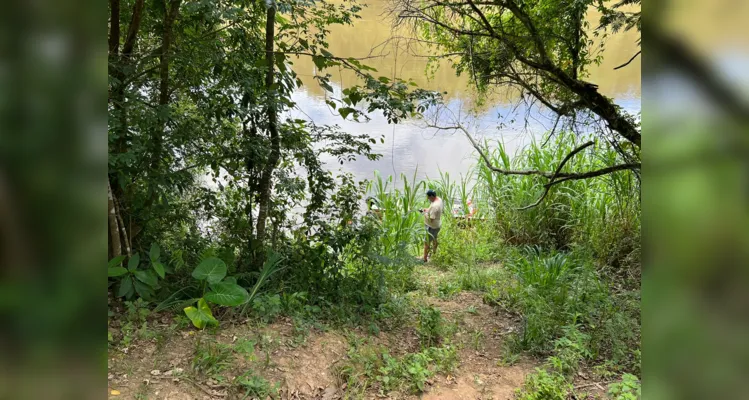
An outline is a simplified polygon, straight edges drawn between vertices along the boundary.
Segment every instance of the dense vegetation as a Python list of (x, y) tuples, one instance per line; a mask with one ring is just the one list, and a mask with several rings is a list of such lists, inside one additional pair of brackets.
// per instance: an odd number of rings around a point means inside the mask
[[(577, 73), (593, 62), (581, 48), (574, 51), (571, 81), (544, 90), (567, 115), (588, 106), (614, 130), (576, 136), (573, 124), (559, 130), (546, 145), (534, 142), (517, 155), (507, 154), (500, 143), (477, 143), (477, 162), (472, 174), (454, 182), (447, 173), (426, 182), (402, 175), (397, 181), (375, 174), (369, 182), (357, 182), (349, 175), (334, 176), (320, 161), (323, 153), (336, 156), (342, 165), (358, 157), (378, 158), (371, 150), (372, 136), (346, 133), (337, 126), (317, 125), (314, 121), (286, 118), (287, 112), (297, 107), (290, 95), (301, 83), (293, 70), (293, 56), (311, 57), (321, 72), (333, 66), (356, 71), (362, 84), (345, 88), (339, 99), (331, 96), (327, 104), (343, 118), (366, 119), (369, 113), (382, 112), (391, 123), (418, 117), (441, 97), (398, 79), (384, 78), (356, 59), (337, 57), (326, 50), (329, 25), (354, 23), (359, 5), (346, 1), (334, 4), (317, 1), (110, 0), (109, 53), (109, 254), (110, 344), (116, 349), (150, 335), (149, 318), (155, 315), (173, 315), (181, 329), (220, 330), (223, 323), (248, 319), (270, 322), (285, 314), (302, 325), (363, 326), (372, 333), (415, 323), (422, 350), (397, 357), (354, 337), (347, 362), (336, 370), (353, 395), (367, 391), (369, 382), (378, 382), (380, 391), (422, 391), (429, 376), (452, 371), (458, 363), (450, 326), (436, 309), (419, 302), (414, 292), (447, 298), (461, 291), (480, 292), (486, 303), (520, 318), (522, 327), (504, 340), (507, 364), (522, 353), (546, 360), (517, 395), (524, 399), (566, 399), (575, 390), (571, 381), (582, 367), (591, 368), (613, 384), (609, 393), (617, 398), (634, 398), (639, 391), (640, 336), (639, 293), (640, 265), (639, 132), (634, 121), (591, 88), (577, 89)], [(446, 212), (438, 251), (430, 264), (451, 274), (433, 287), (424, 284), (416, 257), (425, 239), (420, 208), (426, 207), (425, 189), (434, 188), (447, 205), (472, 201), (480, 211), (468, 224)], [(231, 353), (222, 343), (198, 342), (192, 364), (196, 373), (219, 377)], [(251, 371), (232, 382), (238, 391), (260, 397), (272, 392), (269, 383)], [(553, 1), (519, 2), (521, 9), (543, 5), (544, 15), (563, 11), (580, 20), (579, 7), (571, 11)], [(366, 195), (374, 196), (382, 208), (379, 216), (361, 210)], [(318, 75), (319, 84), (332, 93), (329, 75)], [(430, 32), (439, 36), (443, 46), (449, 43), (442, 32)], [(540, 78), (559, 82), (541, 69)], [(486, 60), (485, 68), (496, 68), (495, 60)], [(462, 51), (460, 41), (450, 51)]]

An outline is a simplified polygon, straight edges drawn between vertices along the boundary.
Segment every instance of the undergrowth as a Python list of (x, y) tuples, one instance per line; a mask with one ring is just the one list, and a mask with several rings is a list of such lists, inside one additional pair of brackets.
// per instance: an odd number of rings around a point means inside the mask
[(336, 372), (341, 385), (347, 385), (346, 398), (362, 398), (367, 390), (375, 390), (384, 395), (396, 390), (418, 393), (424, 392), (426, 381), (437, 373), (448, 373), (454, 370), (458, 362), (457, 351), (455, 347), (446, 343), (437, 347), (424, 347), (421, 351), (394, 357), (386, 347), (367, 343), (359, 339), (351, 341), (351, 346), (346, 359), (342, 364), (336, 367)]

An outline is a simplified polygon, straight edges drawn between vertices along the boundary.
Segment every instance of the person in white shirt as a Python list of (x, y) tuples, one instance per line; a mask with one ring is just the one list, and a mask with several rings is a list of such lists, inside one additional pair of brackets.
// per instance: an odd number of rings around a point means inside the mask
[[(422, 210), (424, 215), (427, 234), (424, 250), (423, 261), (427, 263), (429, 255), (434, 255), (437, 249), (438, 244), (437, 239), (441, 226), (441, 216), (444, 208), (442, 200), (437, 196), (435, 191), (431, 189), (427, 191), (427, 197), (430, 203), (429, 209)], [(432, 246), (430, 254), (430, 243)]]

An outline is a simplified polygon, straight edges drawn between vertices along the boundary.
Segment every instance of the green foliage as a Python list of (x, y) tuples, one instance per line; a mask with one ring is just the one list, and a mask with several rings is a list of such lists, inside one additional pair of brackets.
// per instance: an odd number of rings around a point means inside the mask
[(620, 382), (612, 383), (608, 388), (608, 394), (612, 400), (639, 400), (641, 397), (641, 385), (639, 380), (636, 376), (626, 373), (624, 373)]
[(377, 201), (380, 208), (380, 217), (374, 219), (380, 235), (379, 242), (382, 254), (394, 256), (413, 255), (418, 252), (419, 246), (423, 246), (424, 232), (424, 220), (418, 210), (426, 207), (427, 201), (425, 196), (427, 184), (423, 181), (416, 181), (416, 170), (410, 180), (406, 175), (401, 174), (402, 189), (393, 187), (393, 176), (383, 179), (379, 173), (375, 171), (375, 180), (368, 182), (367, 190)]
[(235, 378), (234, 384), (238, 386), (240, 390), (244, 392), (243, 398), (257, 398), (262, 399), (270, 397), (275, 398), (278, 393), (280, 386), (280, 381), (273, 384), (261, 376), (255, 375), (251, 370)]
[(337, 372), (341, 380), (349, 385), (349, 392), (362, 392), (368, 388), (377, 388), (383, 395), (394, 390), (405, 390), (415, 393), (422, 393), (425, 389), (426, 380), (438, 373), (448, 373), (454, 370), (458, 363), (456, 348), (449, 345), (438, 347), (429, 347), (417, 353), (409, 353), (399, 357), (392, 357), (386, 348), (354, 342), (348, 354), (348, 359), (341, 365), (337, 367)]
[[(610, 266), (616, 274), (633, 279), (638, 278), (640, 248), (639, 244), (640, 222), (639, 183), (633, 173), (624, 171), (593, 179), (569, 181), (554, 186), (539, 205), (527, 210), (517, 209), (534, 203), (543, 192), (546, 179), (538, 176), (508, 176), (495, 173), (483, 163), (479, 163), (476, 170), (477, 185), (475, 190), (480, 201), (480, 209), (493, 209), (499, 235), (510, 245), (532, 245), (565, 250), (576, 248), (585, 248), (604, 265)], [(501, 143), (490, 149), (488, 142), (484, 144), (484, 150), (493, 165), (508, 169), (553, 171), (561, 160), (583, 141), (572, 132), (558, 132), (550, 144), (545, 147), (534, 141), (524, 148), (514, 157), (507, 153)], [(563, 171), (585, 171), (598, 169), (615, 164), (619, 156), (615, 148), (597, 143), (594, 148), (577, 154), (565, 166)]]
[(258, 296), (253, 299), (252, 308), (254, 312), (263, 322), (267, 323), (273, 320), (281, 313), (282, 309), (281, 298), (277, 293), (273, 295), (264, 295)]
[[(489, 290), (486, 297), (489, 302), (498, 304), (522, 317), (522, 329), (519, 334), (510, 336), (511, 343), (519, 350), (530, 350), (543, 355), (551, 351), (556, 340), (565, 337), (580, 344), (583, 337), (588, 358), (609, 357), (630, 366), (635, 366), (630, 349), (639, 346), (639, 306), (631, 297), (631, 292), (611, 291), (605, 278), (599, 275), (587, 255), (553, 253), (549, 255), (538, 254), (535, 249), (525, 254), (520, 254), (506, 264), (515, 277), (499, 281), (503, 287)], [(579, 330), (580, 336), (570, 334)], [(575, 331), (569, 330), (576, 326)]]
[(193, 370), (197, 373), (210, 377), (218, 376), (230, 366), (233, 353), (231, 347), (206, 337), (199, 337), (196, 342), (193, 357), (191, 363)]
[(437, 288), (437, 296), (441, 299), (446, 300), (452, 297), (461, 291), (461, 287), (458, 283), (451, 280), (446, 280), (441, 282), (440, 282)]
[(184, 311), (187, 316), (192, 322), (195, 327), (199, 329), (202, 329), (207, 326), (218, 326), (218, 321), (214, 317), (205, 299), (202, 298), (197, 301), (197, 306), (190, 306), (185, 308)]
[(210, 257), (203, 260), (195, 269), (192, 274), (193, 278), (200, 281), (206, 281), (212, 284), (220, 282), (227, 274), (227, 267), (224, 261), (215, 257)]
[(149, 255), (148, 263), (150, 267), (141, 268), (145, 263), (141, 262), (140, 254), (136, 252), (128, 259), (127, 268), (121, 266), (122, 262), (126, 259), (126, 256), (119, 256), (115, 257), (108, 262), (108, 277), (119, 279), (119, 284), (117, 292), (117, 297), (123, 297), (128, 300), (133, 299), (137, 294), (139, 297), (149, 301), (155, 298), (155, 292), (160, 289), (159, 278), (165, 279), (165, 269), (159, 260), (160, 254), (160, 250), (158, 245), (154, 243), (151, 248)]
[(429, 306), (420, 308), (419, 312), (417, 330), (420, 340), (422, 348), (434, 347), (440, 343), (444, 337), (445, 331), (444, 321), (443, 321), (440, 310), (433, 307)]
[(554, 371), (550, 372), (541, 368), (537, 368), (535, 372), (526, 377), (526, 380), (522, 388), (518, 390), (518, 394), (517, 398), (520, 400), (567, 400), (573, 391), (573, 385), (567, 382), (563, 375)]
[(256, 357), (255, 356), (255, 347), (256, 341), (245, 338), (243, 338), (238, 340), (233, 346), (234, 351), (239, 354), (243, 356), (247, 361), (254, 361)]

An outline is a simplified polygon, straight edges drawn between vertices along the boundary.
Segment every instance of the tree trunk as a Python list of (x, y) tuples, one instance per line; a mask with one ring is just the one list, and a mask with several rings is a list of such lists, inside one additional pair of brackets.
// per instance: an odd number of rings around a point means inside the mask
[(266, 223), (270, 202), (272, 183), (272, 175), (277, 165), (280, 158), (280, 140), (277, 127), (276, 102), (276, 97), (271, 91), (274, 80), (274, 25), (276, 10), (276, 6), (273, 0), (268, 0), (268, 6), (266, 22), (266, 63), (268, 68), (266, 75), (266, 88), (268, 92), (268, 128), (271, 144), (271, 151), (269, 157), (261, 175), (259, 185), (260, 198), (256, 230), (258, 244), (262, 246), (266, 233)]
[[(109, 74), (115, 79), (110, 92), (108, 101), (112, 103), (115, 119), (119, 123), (117, 127), (118, 135), (113, 151), (119, 153), (125, 153), (127, 149), (128, 123), (125, 92), (127, 76), (125, 72), (132, 61), (132, 54), (136, 41), (138, 32), (141, 24), (144, 6), (144, 0), (136, 0), (123, 47), (120, 53), (119, 46), (121, 35), (119, 24), (120, 14), (120, 5), (119, 0), (111, 0), (110, 31), (108, 43), (110, 66)], [(126, 231), (117, 202), (118, 197), (122, 200), (123, 194), (116, 176), (112, 176), (112, 182), (108, 177), (109, 215), (108, 215), (112, 253), (118, 255), (122, 253), (123, 243), (127, 254), (131, 251)]]
[(121, 249), (121, 241), (119, 231), (120, 227), (118, 221), (114, 202), (114, 198), (110, 184), (108, 180), (108, 223), (109, 227), (110, 259), (118, 256), (122, 254)]
[(119, 49), (120, 33), (119, 19), (120, 17), (120, 0), (110, 0), (110, 32), (108, 40), (108, 49), (110, 58), (110, 62), (115, 60), (118, 54)]
[(171, 49), (173, 30), (173, 25), (177, 18), (182, 0), (173, 0), (165, 5), (164, 25), (162, 35), (162, 40), (159, 71), (160, 71), (159, 96), (158, 102), (159, 106), (159, 126), (153, 133), (152, 141), (154, 148), (152, 154), (151, 169), (157, 169), (158, 165), (163, 155), (163, 139), (165, 132), (167, 122), (169, 118), (167, 107), (169, 103), (169, 64), (170, 60), (169, 53)]

